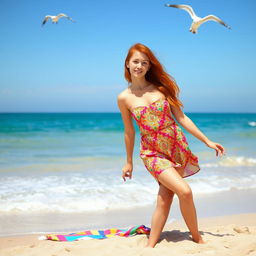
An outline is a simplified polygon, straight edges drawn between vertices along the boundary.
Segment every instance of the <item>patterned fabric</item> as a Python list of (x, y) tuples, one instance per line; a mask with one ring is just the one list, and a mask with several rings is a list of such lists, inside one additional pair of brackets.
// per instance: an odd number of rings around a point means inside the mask
[(181, 129), (177, 124), (171, 115), (171, 112), (169, 102), (165, 99), (160, 98), (152, 103), (148, 106), (138, 106), (131, 110), (133, 116), (140, 129), (141, 140), (140, 147), (140, 156), (144, 163), (146, 168), (153, 176), (157, 181), (159, 175), (166, 169), (172, 167), (185, 167), (183, 177), (186, 177), (194, 174), (200, 170), (198, 163), (198, 159), (190, 150), (186, 139)]
[(47, 241), (48, 240), (59, 241), (70, 241), (90, 239), (103, 239), (112, 237), (116, 236), (127, 237), (133, 236), (137, 234), (144, 234), (148, 235), (150, 232), (150, 228), (147, 227), (143, 225), (139, 225), (133, 227), (129, 229), (115, 229), (115, 228), (104, 230), (92, 230), (69, 234), (67, 235), (60, 235), (50, 234), (46, 236)]

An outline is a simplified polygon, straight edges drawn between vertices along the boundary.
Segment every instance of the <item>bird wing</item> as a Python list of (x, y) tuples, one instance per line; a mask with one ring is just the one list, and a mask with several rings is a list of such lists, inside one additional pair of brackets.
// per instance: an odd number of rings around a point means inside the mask
[(50, 15), (46, 15), (42, 23), (43, 26), (48, 20), (49, 19), (52, 17)]
[(188, 5), (180, 5), (166, 4), (167, 7), (172, 7), (180, 9), (187, 11), (190, 15), (193, 20), (196, 16), (197, 17), (192, 7)]
[(209, 16), (204, 16), (206, 17), (202, 18), (202, 23), (208, 21), (213, 20), (211, 21), (215, 21), (221, 24), (230, 29), (232, 28), (230, 27), (224, 22), (219, 18), (217, 16), (213, 15), (207, 15)]
[(64, 17), (74, 22), (74, 20), (70, 17), (63, 13), (61, 13), (56, 16), (59, 18)]
[(67, 17), (67, 15), (63, 13), (61, 13), (57, 15), (58, 18), (63, 17)]

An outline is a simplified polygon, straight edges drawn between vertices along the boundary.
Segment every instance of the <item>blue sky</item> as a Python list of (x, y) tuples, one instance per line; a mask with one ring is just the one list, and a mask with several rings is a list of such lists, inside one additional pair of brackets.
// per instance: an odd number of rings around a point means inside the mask
[[(38, 1), (26, 0), (0, 0), (1, 21), (0, 28), (1, 35), (0, 46), (0, 112), (118, 112), (116, 97), (128, 85), (123, 76), (123, 63), (129, 48), (132, 44), (139, 42), (143, 43), (150, 47), (168, 72), (175, 78), (181, 89), (180, 97), (183, 102), (185, 112), (256, 112), (256, 78), (255, 74), (256, 58), (256, 16), (254, 12), (256, 8), (256, 2), (252, 0), (243, 1), (233, 0), (222, 1), (218, 0), (185, 0), (181, 1), (167, 0), (134, 0), (126, 1), (102, 0), (92, 1), (75, 0), (71, 1), (51, 0)], [(179, 3), (192, 5), (197, 15), (202, 16), (214, 13), (232, 27), (232, 31), (214, 22), (209, 22), (200, 26), (197, 36), (188, 31), (192, 20), (187, 13), (179, 9), (165, 7), (165, 3)], [(55, 15), (61, 12), (65, 13), (74, 19), (76, 24), (62, 18), (57, 25), (48, 23), (42, 28), (41, 23), (46, 14)]]

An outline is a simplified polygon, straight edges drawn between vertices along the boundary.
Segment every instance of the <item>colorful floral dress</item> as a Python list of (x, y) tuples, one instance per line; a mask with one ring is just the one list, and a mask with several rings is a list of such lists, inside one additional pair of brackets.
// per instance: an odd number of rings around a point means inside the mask
[(139, 127), (141, 136), (140, 151), (140, 156), (144, 163), (146, 168), (158, 182), (158, 176), (166, 169), (172, 167), (184, 167), (184, 171), (183, 178), (197, 173), (200, 169), (198, 163), (198, 159), (190, 150), (186, 139), (181, 129), (172, 117), (169, 102), (165, 99), (160, 98), (152, 103), (148, 106), (138, 106), (131, 110), (132, 115)]

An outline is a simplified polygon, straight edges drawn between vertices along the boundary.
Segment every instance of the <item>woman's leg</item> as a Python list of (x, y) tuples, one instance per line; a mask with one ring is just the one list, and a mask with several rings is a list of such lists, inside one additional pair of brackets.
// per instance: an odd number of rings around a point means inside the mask
[(157, 198), (157, 203), (156, 208), (153, 214), (151, 224), (151, 230), (148, 242), (147, 247), (154, 247), (156, 244), (158, 240), (164, 226), (168, 217), (171, 204), (173, 199), (174, 193), (170, 190), (165, 187), (161, 184), (160, 185), (159, 190)]
[(183, 170), (179, 169), (172, 168), (168, 168), (163, 172), (159, 175), (159, 182), (165, 186), (165, 187), (174, 192), (178, 196), (180, 204), (180, 207), (182, 214), (187, 226), (191, 233), (192, 237), (193, 240), (198, 243), (202, 243), (204, 242), (201, 237), (198, 230), (197, 218), (196, 211), (193, 200), (193, 197), (191, 189), (187, 183), (183, 180), (182, 175)]

